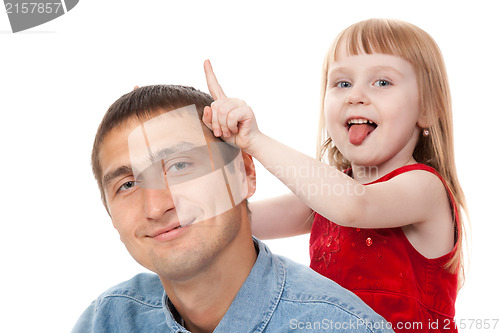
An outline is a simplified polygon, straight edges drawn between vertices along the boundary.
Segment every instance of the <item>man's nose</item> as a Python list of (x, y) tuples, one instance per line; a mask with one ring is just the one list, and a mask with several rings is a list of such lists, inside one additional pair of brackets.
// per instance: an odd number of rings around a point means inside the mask
[(170, 190), (167, 185), (164, 189), (155, 189), (147, 188), (143, 189), (144, 211), (144, 216), (149, 220), (157, 220), (162, 218), (165, 213), (175, 208), (174, 201), (171, 194)]

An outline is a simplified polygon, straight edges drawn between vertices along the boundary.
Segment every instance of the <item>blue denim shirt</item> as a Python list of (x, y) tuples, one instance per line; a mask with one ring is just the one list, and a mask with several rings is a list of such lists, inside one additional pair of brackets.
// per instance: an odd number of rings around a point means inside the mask
[[(252, 270), (214, 332), (329, 332), (393, 332), (383, 318), (377, 314), (356, 296), (332, 281), (318, 274), (306, 266), (298, 264), (284, 257), (273, 255), (265, 244), (257, 240), (259, 254)], [(86, 332), (189, 332), (175, 320), (171, 304), (157, 275), (143, 273), (108, 290), (93, 302), (82, 315), (73, 329), (73, 333)]]

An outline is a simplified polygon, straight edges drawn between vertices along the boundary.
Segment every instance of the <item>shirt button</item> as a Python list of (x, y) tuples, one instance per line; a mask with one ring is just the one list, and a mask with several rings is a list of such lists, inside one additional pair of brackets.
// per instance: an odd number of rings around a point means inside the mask
[(366, 244), (367, 246), (371, 246), (373, 243), (372, 239), (369, 237), (366, 239)]

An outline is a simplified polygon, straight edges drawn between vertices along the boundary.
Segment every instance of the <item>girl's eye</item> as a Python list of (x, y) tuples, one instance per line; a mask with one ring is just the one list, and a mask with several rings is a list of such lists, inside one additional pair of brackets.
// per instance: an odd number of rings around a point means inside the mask
[(135, 181), (128, 181), (123, 184), (118, 188), (117, 193), (122, 191), (129, 190), (135, 186)]
[(391, 83), (387, 80), (382, 79), (375, 81), (374, 85), (380, 87), (386, 87), (391, 85)]
[(351, 83), (350, 83), (346, 81), (340, 81), (335, 84), (336, 87), (341, 88), (349, 88), (351, 87)]

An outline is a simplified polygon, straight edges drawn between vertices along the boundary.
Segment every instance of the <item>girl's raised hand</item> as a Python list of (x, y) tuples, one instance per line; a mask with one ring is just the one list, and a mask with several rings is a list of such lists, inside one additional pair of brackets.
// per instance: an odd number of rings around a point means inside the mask
[(219, 84), (212, 68), (210, 61), (206, 59), (204, 66), (208, 89), (214, 100), (210, 107), (206, 106), (204, 110), (203, 121), (207, 127), (211, 129), (216, 137), (221, 137), (225, 141), (236, 145), (243, 150), (250, 150), (254, 141), (260, 134), (253, 111), (244, 101), (234, 98), (228, 98)]

